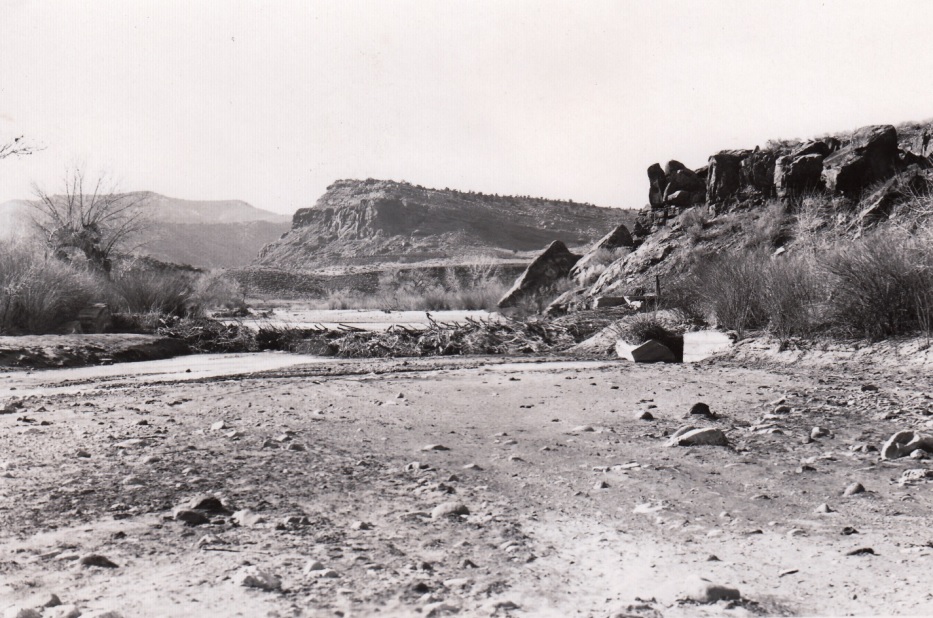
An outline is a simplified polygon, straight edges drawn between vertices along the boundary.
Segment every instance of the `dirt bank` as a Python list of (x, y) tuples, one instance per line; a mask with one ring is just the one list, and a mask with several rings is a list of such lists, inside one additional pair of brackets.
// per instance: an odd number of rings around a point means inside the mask
[(152, 335), (136, 334), (83, 334), (71, 335), (0, 336), (0, 368), (47, 368), (78, 367), (92, 365), (162, 359), (190, 354), (188, 346), (179, 340)]
[[(295, 616), (444, 615), (455, 608), (463, 615), (667, 616), (777, 614), (930, 614), (933, 610), (928, 529), (931, 496), (926, 481), (902, 485), (898, 481), (906, 468), (929, 468), (928, 460), (881, 462), (873, 449), (898, 428), (924, 428), (932, 408), (926, 379), (787, 368), (779, 372), (714, 365), (638, 366), (620, 363), (490, 363), (477, 358), (335, 362), (244, 377), (170, 383), (114, 383), (105, 389), (32, 396), (14, 413), (0, 416), (0, 550), (3, 554), (0, 606), (43, 603), (51, 592), (87, 611), (113, 608), (126, 616)], [(172, 518), (173, 509), (200, 494), (218, 495), (231, 509), (194, 528)], [(686, 423), (723, 429), (730, 447), (666, 447), (667, 435)], [(739, 589), (743, 601), (701, 605), (684, 601), (696, 576)], [(239, 584), (249, 566), (280, 577), (281, 588), (269, 592)], [(717, 420), (683, 419), (697, 400), (710, 404)], [(467, 507), (465, 515), (431, 517), (435, 508), (451, 501)], [(80, 565), (81, 556), (103, 554), (116, 568)], [(858, 481), (866, 491), (843, 497), (846, 487)], [(810, 441), (812, 427), (823, 427), (829, 434)], [(787, 408), (773, 415), (779, 397)]]

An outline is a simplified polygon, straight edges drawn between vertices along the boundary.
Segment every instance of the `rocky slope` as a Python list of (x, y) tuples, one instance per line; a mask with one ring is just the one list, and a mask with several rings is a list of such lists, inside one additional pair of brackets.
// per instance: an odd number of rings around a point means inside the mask
[(900, 223), (918, 203), (928, 203), (933, 186), (933, 122), (863, 127), (851, 133), (803, 141), (769, 142), (764, 148), (715, 152), (704, 167), (692, 171), (676, 160), (648, 167), (649, 203), (638, 214), (632, 230), (634, 250), (611, 262), (595, 280), (581, 281), (582, 287), (565, 294), (552, 305), (553, 313), (592, 306), (599, 297), (643, 294), (654, 290), (656, 278), (671, 283), (702, 261), (736, 248), (752, 248), (781, 253), (793, 250), (804, 217), (812, 216), (818, 225), (812, 232), (819, 234), (832, 231), (854, 239), (875, 226)]
[(586, 245), (632, 216), (628, 211), (605, 208), (565, 201), (432, 189), (405, 183), (369, 179), (363, 180), (341, 180), (334, 183), (312, 208), (301, 209), (295, 213), (291, 229), (284, 237), (264, 248), (256, 261), (259, 266), (306, 271), (323, 267), (422, 263), (427, 264), (456, 264), (475, 256), (489, 256), (502, 259), (515, 258), (518, 252), (539, 250), (557, 238), (570, 246)]

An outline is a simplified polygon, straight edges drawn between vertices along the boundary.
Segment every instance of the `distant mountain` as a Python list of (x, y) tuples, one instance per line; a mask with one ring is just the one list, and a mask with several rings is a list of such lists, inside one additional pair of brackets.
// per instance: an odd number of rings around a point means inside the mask
[(539, 251), (555, 240), (561, 240), (569, 246), (584, 247), (600, 238), (620, 223), (631, 223), (633, 212), (572, 202), (539, 198), (493, 195), (444, 189), (431, 189), (406, 183), (369, 179), (362, 180), (340, 180), (332, 184), (312, 208), (300, 209), (294, 214), (291, 230), (280, 239), (264, 248), (256, 262), (257, 266), (290, 270), (317, 270), (328, 267), (400, 264), (430, 264), (458, 263), (475, 256), (490, 256), (506, 260), (519, 252)]
[(164, 196), (153, 192), (138, 192), (126, 194), (132, 199), (137, 199), (153, 222), (177, 224), (224, 224), (263, 221), (277, 223), (290, 223), (291, 219), (290, 215), (282, 215), (257, 208), (243, 201), (235, 200), (202, 201), (186, 200)]
[[(228, 268), (249, 265), (263, 246), (277, 239), (288, 230), (291, 217), (256, 208), (245, 202), (237, 200), (209, 201), (182, 200), (150, 192), (126, 193), (130, 199), (138, 200), (150, 221), (144, 235), (133, 243), (140, 245), (136, 252), (164, 261), (206, 268)], [(0, 204), (0, 239), (8, 238), (16, 231), (29, 228), (30, 201), (18, 200)]]

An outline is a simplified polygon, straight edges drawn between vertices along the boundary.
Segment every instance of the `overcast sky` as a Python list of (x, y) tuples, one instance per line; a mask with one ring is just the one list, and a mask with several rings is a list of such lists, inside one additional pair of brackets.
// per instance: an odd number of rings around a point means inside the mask
[(565, 198), (618, 207), (641, 207), (647, 199), (646, 166), (673, 158), (697, 168), (716, 150), (762, 144), (769, 138), (804, 137), (876, 123), (896, 123), (933, 117), (933, 2), (699, 1), (694, 2), (470, 1), (249, 2), (0, 0), (0, 136), (24, 135), (46, 149), (28, 158), (0, 161), (0, 202), (29, 196), (32, 180), (53, 191), (69, 164), (112, 173), (124, 190), (148, 190), (189, 199), (240, 199), (279, 213), (310, 205), (337, 178), (388, 178), (436, 187)]

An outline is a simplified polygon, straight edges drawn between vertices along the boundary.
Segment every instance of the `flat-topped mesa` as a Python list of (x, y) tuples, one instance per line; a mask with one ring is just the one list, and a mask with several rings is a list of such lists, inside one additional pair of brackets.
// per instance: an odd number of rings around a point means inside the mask
[(536, 251), (557, 239), (571, 246), (585, 246), (631, 216), (623, 211), (564, 200), (486, 194), (479, 192), (429, 188), (404, 182), (368, 179), (364, 180), (339, 180), (330, 185), (313, 207), (298, 210), (293, 218), (291, 231), (263, 249), (258, 260), (259, 265), (301, 269), (379, 261), (385, 263), (459, 259), (466, 255), (486, 255), (497, 252)]
[(855, 198), (873, 184), (885, 181), (913, 166), (923, 169), (933, 168), (933, 123), (904, 125), (900, 132), (892, 125), (876, 125), (863, 127), (848, 135), (822, 138), (792, 145), (782, 144), (766, 148), (726, 150), (710, 155), (707, 166), (691, 171), (677, 161), (671, 161), (663, 168), (657, 163), (648, 167), (649, 203), (641, 213), (634, 230), (637, 242), (688, 208), (699, 205), (706, 206), (714, 214), (726, 211), (737, 204), (753, 205), (770, 197), (790, 198), (813, 192), (823, 192)]

